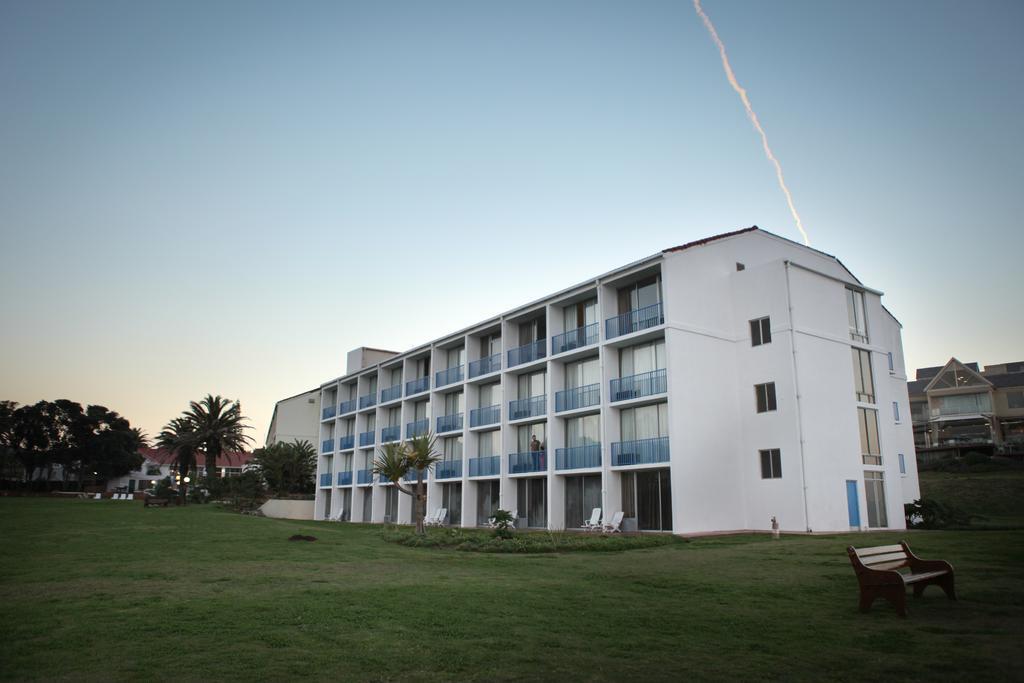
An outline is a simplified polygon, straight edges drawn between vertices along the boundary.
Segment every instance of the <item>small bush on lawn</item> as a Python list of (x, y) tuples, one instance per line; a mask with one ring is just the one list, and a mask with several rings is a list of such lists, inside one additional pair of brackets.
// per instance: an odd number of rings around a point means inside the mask
[(589, 533), (533, 532), (518, 533), (508, 538), (497, 536), (485, 531), (457, 528), (430, 529), (420, 537), (411, 527), (387, 527), (382, 535), (386, 541), (410, 547), (425, 548), (444, 548), (470, 552), (503, 553), (602, 552), (627, 550), (660, 546), (685, 541), (669, 534), (650, 534), (631, 536)]
[(970, 525), (973, 519), (984, 519), (978, 516), (969, 514), (957, 507), (934, 499), (922, 498), (904, 506), (908, 526), (913, 528), (930, 529), (962, 528)]

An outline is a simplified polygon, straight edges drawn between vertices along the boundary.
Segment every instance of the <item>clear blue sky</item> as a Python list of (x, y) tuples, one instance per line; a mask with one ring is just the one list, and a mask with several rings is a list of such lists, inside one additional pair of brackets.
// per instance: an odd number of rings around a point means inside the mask
[[(360, 345), (404, 349), (668, 246), (752, 224), (799, 239), (772, 171), (702, 25), (689, 2), (71, 2), (7, 0), (0, 5), (0, 396), (24, 402), (62, 397), (109, 405), (153, 434), (191, 400), (209, 392), (241, 399), (262, 444), (274, 401), (342, 373), (345, 351)], [(984, 363), (1024, 359), (1023, 339), (1024, 91), (1024, 2), (703, 2), (781, 162), (813, 246), (837, 255), (867, 284), (886, 292), (885, 303), (905, 325), (904, 342), (911, 367), (942, 363), (951, 355)]]

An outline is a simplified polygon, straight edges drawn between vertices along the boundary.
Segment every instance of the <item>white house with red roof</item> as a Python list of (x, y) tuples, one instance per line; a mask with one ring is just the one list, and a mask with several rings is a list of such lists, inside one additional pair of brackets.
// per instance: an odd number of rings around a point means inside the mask
[[(175, 454), (165, 449), (155, 448), (141, 448), (138, 453), (145, 459), (139, 469), (118, 478), (110, 479), (107, 483), (107, 491), (117, 491), (132, 492), (149, 488), (165, 477), (169, 477), (173, 480), (177, 473)], [(217, 460), (217, 476), (222, 477), (239, 475), (250, 467), (254, 454), (250, 452), (239, 451), (222, 454)], [(197, 470), (191, 473), (193, 477), (202, 476), (205, 472), (205, 454), (196, 454)]]

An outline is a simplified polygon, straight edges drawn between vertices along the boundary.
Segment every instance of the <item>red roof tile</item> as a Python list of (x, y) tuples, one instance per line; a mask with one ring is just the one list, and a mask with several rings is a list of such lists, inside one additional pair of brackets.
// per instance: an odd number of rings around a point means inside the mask
[[(249, 463), (254, 455), (250, 452), (240, 451), (223, 454), (217, 459), (217, 467), (241, 467)], [(173, 464), (176, 460), (176, 456), (168, 450), (157, 448), (141, 448), (138, 453), (148, 460), (163, 465)], [(196, 464), (200, 467), (205, 466), (205, 454), (197, 453), (196, 458)]]

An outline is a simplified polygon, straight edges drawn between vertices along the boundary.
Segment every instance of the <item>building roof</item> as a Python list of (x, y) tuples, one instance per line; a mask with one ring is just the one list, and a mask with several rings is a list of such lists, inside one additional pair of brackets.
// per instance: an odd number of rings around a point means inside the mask
[(907, 382), (908, 394), (912, 396), (924, 394), (924, 390), (930, 382), (930, 378), (926, 378)]
[(753, 231), (761, 230), (755, 225), (750, 227), (715, 235), (697, 240), (681, 245), (664, 249), (662, 253), (667, 253), (681, 251), (713, 242), (718, 240)]
[(1016, 373), (1004, 373), (1000, 374), (986, 375), (986, 379), (990, 382), (997, 388), (1024, 387), (1024, 372)]
[[(217, 467), (241, 467), (249, 463), (253, 458), (253, 452), (237, 451), (223, 454), (217, 458)], [(150, 461), (162, 465), (169, 465), (176, 462), (176, 455), (169, 450), (160, 448), (141, 448), (138, 453)], [(205, 455), (201, 453), (196, 453), (196, 466), (205, 467)]]

